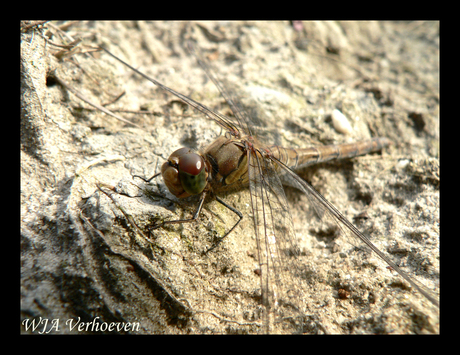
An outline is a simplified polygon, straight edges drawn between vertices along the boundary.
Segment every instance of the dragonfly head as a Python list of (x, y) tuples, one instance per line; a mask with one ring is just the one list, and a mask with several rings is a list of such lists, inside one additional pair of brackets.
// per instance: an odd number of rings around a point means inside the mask
[(204, 189), (206, 187), (208, 174), (204, 158), (200, 155), (187, 148), (180, 148), (172, 153), (168, 159), (168, 161), (164, 163), (161, 170), (164, 181), (170, 192), (178, 198), (184, 198), (193, 195), (200, 194)]

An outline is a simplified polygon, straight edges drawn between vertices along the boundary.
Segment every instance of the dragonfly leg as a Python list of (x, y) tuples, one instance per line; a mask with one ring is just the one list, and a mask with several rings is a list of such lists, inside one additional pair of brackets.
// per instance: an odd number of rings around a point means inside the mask
[[(220, 198), (217, 196), (215, 196), (215, 199), (224, 206), (229, 209), (237, 215), (239, 219), (225, 235), (217, 240), (217, 242), (207, 250), (206, 250), (205, 254), (216, 248), (220, 243), (226, 237), (233, 231), (243, 218), (243, 216), (241, 212), (226, 203)], [(206, 197), (206, 193), (203, 193), (200, 199), (199, 204), (192, 218), (188, 219), (181, 220), (165, 221), (155, 226), (151, 229), (157, 229), (162, 227), (168, 224), (177, 224), (194, 222), (198, 217), (200, 213)], [(132, 175), (133, 178), (137, 177), (144, 181), (144, 182), (148, 183), (156, 177), (162, 173), (158, 173), (147, 179), (141, 176), (137, 175)]]
[(236, 209), (230, 206), (217, 196), (215, 196), (216, 200), (224, 206), (229, 209), (233, 212), (238, 215), (239, 219), (227, 233), (222, 237), (218, 239), (216, 243), (205, 252), (205, 254), (216, 248), (222, 241), (222, 240), (230, 234), (236, 227), (241, 221), (243, 217), (242, 213)]
[(179, 220), (165, 221), (160, 224), (154, 226), (153, 229), (157, 229), (167, 224), (178, 224), (194, 222), (198, 217), (201, 211), (206, 197), (206, 193), (203, 193), (201, 197), (197, 208), (192, 218), (189, 219)]
[(156, 177), (160, 175), (162, 173), (160, 172), (158, 173), (157, 173), (148, 179), (145, 178), (139, 175), (132, 175), (133, 180), (136, 177), (141, 179), (145, 182), (148, 183)]

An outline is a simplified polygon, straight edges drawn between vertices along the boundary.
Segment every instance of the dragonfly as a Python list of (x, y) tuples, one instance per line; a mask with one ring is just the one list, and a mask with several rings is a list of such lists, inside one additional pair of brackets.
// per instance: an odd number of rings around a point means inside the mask
[(169, 224), (191, 223), (197, 220), (205, 202), (212, 198), (238, 215), (238, 220), (207, 252), (216, 248), (237, 226), (243, 218), (242, 213), (225, 202), (219, 195), (249, 187), (251, 209), (257, 248), (258, 273), (260, 280), (263, 325), (266, 333), (270, 332), (277, 317), (282, 317), (278, 313), (278, 307), (283, 300), (296, 297), (293, 285), (296, 281), (292, 271), (296, 269), (296, 255), (299, 251), (289, 206), (284, 190), (283, 185), (290, 186), (304, 193), (320, 219), (332, 224), (351, 244), (374, 253), (433, 304), (439, 308), (439, 301), (422, 283), (411, 277), (386, 255), (380, 250), (331, 203), (295, 172), (308, 166), (334, 160), (351, 158), (380, 151), (392, 143), (386, 137), (378, 137), (361, 142), (296, 149), (267, 144), (259, 139), (257, 130), (251, 119), (241, 107), (237, 100), (217, 78), (210, 66), (197, 51), (193, 44), (189, 43), (189, 48), (208, 77), (218, 89), (232, 110), (234, 118), (215, 111), (148, 76), (119, 58), (102, 46), (101, 49), (145, 79), (176, 97), (222, 127), (226, 132), (199, 153), (188, 148), (181, 148), (173, 152), (161, 168), (161, 172), (144, 181), (149, 182), (161, 174), (168, 190), (179, 199), (197, 195), (199, 199), (198, 205), (192, 218), (177, 220), (167, 220), (153, 227), (159, 228)]

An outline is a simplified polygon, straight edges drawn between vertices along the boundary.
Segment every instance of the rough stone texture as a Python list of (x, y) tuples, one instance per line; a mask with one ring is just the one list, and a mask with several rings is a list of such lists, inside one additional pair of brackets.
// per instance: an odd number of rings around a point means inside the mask
[[(188, 218), (195, 211), (194, 201), (176, 201), (166, 189), (160, 177), (148, 184), (131, 175), (152, 176), (172, 151), (180, 147), (203, 148), (224, 132), (216, 125), (101, 52), (83, 53), (99, 44), (166, 85), (228, 115), (229, 107), (186, 49), (186, 38), (193, 37), (225, 83), (241, 97), (242, 104), (261, 120), (261, 132), (276, 143), (291, 147), (350, 142), (385, 135), (395, 143), (382, 153), (318, 166), (300, 173), (381, 249), (435, 293), (439, 291), (439, 24), (435, 22), (306, 22), (294, 26), (287, 22), (161, 22), (76, 22), (47, 24), (49, 30), (30, 28), (21, 35), (21, 322), (22, 331), (26, 333), (25, 321), (49, 319), (46, 329), (54, 333), (91, 332), (91, 322), (82, 332), (66, 323), (69, 319), (127, 326), (120, 333), (260, 333), (260, 288), (257, 273), (256, 250), (247, 190), (223, 197), (246, 216), (241, 225), (211, 253), (201, 254), (237, 220), (235, 214), (214, 201), (206, 205), (198, 222), (148, 231), (153, 224), (164, 219)], [(315, 223), (307, 198), (286, 187), (302, 255), (298, 258), (305, 272), (299, 282), (299, 313), (278, 325), (276, 332), (335, 333), (439, 333), (439, 311), (376, 258), (359, 259), (352, 246)], [(128, 125), (93, 108), (57, 83), (56, 76), (88, 98), (136, 124)], [(83, 40), (74, 56), (60, 57), (59, 48), (45, 42), (40, 33), (59, 44), (79, 37)], [(349, 119), (353, 130), (346, 135), (335, 130), (330, 115), (337, 108)], [(128, 323), (139, 322), (139, 330), (128, 330)], [(148, 114), (116, 111), (148, 110)], [(51, 26), (65, 25), (62, 32)], [(277, 131), (276, 138), (265, 131)], [(43, 331), (44, 321), (35, 332)]]

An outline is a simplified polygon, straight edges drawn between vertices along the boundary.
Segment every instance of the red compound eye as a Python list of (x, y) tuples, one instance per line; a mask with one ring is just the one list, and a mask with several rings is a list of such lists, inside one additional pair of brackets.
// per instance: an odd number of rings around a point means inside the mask
[(207, 175), (204, 158), (200, 155), (187, 148), (181, 148), (172, 153), (162, 169), (163, 177), (167, 186), (171, 193), (180, 198), (201, 193), (207, 185)]
[(189, 153), (184, 155), (180, 157), (179, 162), (179, 170), (188, 174), (196, 176), (196, 175), (200, 174), (204, 167), (204, 162), (202, 157), (195, 153), (191, 152)]

